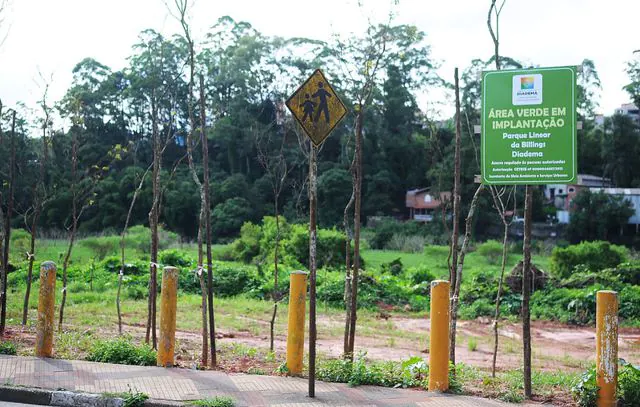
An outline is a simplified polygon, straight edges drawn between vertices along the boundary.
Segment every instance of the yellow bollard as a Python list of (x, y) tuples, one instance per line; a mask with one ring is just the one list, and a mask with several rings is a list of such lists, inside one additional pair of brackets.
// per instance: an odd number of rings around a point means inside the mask
[(447, 391), (449, 387), (449, 298), (450, 282), (441, 280), (431, 281), (430, 317), (430, 341), (429, 352), (430, 356), (429, 375), (429, 391)]
[(36, 332), (36, 346), (35, 353), (37, 357), (52, 357), (53, 351), (54, 318), (55, 308), (55, 290), (57, 269), (55, 263), (51, 261), (46, 261), (41, 264), (40, 271), (40, 282), (38, 306), (38, 312)]
[(157, 357), (157, 366), (170, 367), (174, 364), (175, 337), (176, 325), (177, 289), (178, 283), (178, 269), (174, 267), (165, 267), (163, 271), (161, 291), (161, 297), (160, 332)]
[(288, 314), (287, 354), (286, 361), (287, 368), (290, 375), (301, 375), (303, 367), (304, 341), (305, 314), (306, 304), (307, 280), (308, 273), (303, 271), (294, 271), (290, 273), (290, 288)]
[(617, 292), (613, 291), (597, 291), (596, 319), (596, 358), (597, 384), (599, 388), (597, 402), (597, 407), (609, 407), (617, 405), (617, 398), (616, 393), (618, 370), (618, 301)]

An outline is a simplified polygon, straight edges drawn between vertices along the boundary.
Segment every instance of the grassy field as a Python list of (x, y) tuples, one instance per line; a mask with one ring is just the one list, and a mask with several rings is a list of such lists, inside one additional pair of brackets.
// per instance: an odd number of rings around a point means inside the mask
[[(278, 306), (275, 328), (276, 338), (276, 353), (268, 352), (269, 321), (273, 311), (273, 303), (243, 294), (235, 297), (215, 297), (216, 327), (219, 335), (220, 367), (226, 371), (271, 374), (283, 363), (286, 341), (287, 305), (283, 303)], [(70, 282), (63, 330), (56, 333), (56, 358), (84, 359), (97, 341), (114, 337), (119, 330), (115, 303), (117, 273), (101, 271), (101, 280), (92, 291), (85, 280), (87, 273), (79, 274)], [(459, 331), (457, 351), (465, 365), (461, 366), (460, 379), (466, 392), (499, 398), (509, 401), (519, 401), (521, 374), (518, 369), (521, 351), (521, 342), (508, 336), (501, 338), (502, 363), (498, 378), (491, 378), (485, 361), (493, 346), (489, 326), (477, 321), (465, 321)], [(421, 357), (428, 346), (427, 307), (407, 311), (396, 306), (392, 309), (361, 308), (358, 315), (357, 348), (364, 351), (372, 361), (405, 359), (410, 356)], [(590, 365), (590, 358), (584, 358), (585, 351), (550, 354), (543, 346), (556, 346), (537, 342), (534, 351), (534, 384), (537, 394), (547, 399), (569, 403), (569, 390), (581, 371)], [(409, 278), (413, 270), (425, 268), (438, 278), (448, 278), (448, 247), (428, 246), (422, 254), (387, 250), (364, 250), (362, 254), (367, 270), (381, 270), (384, 265), (398, 259), (404, 264), (401, 279)], [(201, 343), (201, 296), (193, 293), (180, 292), (178, 310), (177, 357), (181, 366), (190, 367), (198, 363)], [(8, 308), (9, 340), (18, 344), (19, 354), (31, 355), (33, 350), (38, 284), (37, 278), (33, 283), (29, 319), (26, 327), (20, 325), (25, 284), (19, 283), (9, 287)], [(318, 306), (318, 324), (319, 354), (322, 360), (330, 361), (339, 356), (344, 328), (344, 310), (320, 300)], [(147, 312), (146, 298), (133, 298), (123, 293), (122, 312), (125, 333), (138, 343), (144, 340)], [(500, 266), (473, 250), (465, 258), (464, 284), (474, 284), (477, 278), (500, 275)], [(36, 261), (53, 260), (60, 264), (67, 247), (65, 240), (43, 240), (38, 242)], [(93, 251), (81, 239), (73, 250), (72, 267), (82, 269), (101, 264)], [(144, 250), (131, 248), (126, 251), (126, 261), (148, 262), (149, 257)], [(178, 244), (169, 247), (182, 250), (195, 259), (197, 251), (194, 244)], [(533, 261), (544, 270), (549, 268), (549, 256), (534, 254)], [(13, 249), (13, 262), (24, 264), (23, 247)], [(507, 259), (507, 273), (522, 256), (513, 251)], [(214, 249), (214, 258), (218, 258), (229, 246), (217, 245)], [(517, 335), (517, 325), (505, 321), (503, 328)], [(337, 275), (338, 271), (319, 270), (319, 278), (325, 273)], [(392, 277), (376, 271), (376, 278)], [(58, 294), (56, 300), (57, 308), (62, 297)], [(559, 369), (567, 373), (552, 373)], [(106, 255), (120, 255), (114, 251)], [(141, 293), (145, 292), (143, 279)]]

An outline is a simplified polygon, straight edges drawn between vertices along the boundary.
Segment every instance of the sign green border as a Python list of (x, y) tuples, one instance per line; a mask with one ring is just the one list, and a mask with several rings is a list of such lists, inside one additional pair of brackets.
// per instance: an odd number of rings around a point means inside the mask
[[(577, 175), (577, 113), (576, 108), (577, 86), (577, 68), (574, 66), (561, 66), (559, 67), (549, 67), (525, 69), (520, 69), (493, 71), (483, 71), (482, 77), (481, 140), (481, 158), (482, 162), (481, 175), (482, 183), (488, 185), (516, 185), (520, 184), (541, 185), (560, 183), (570, 183), (575, 182)], [(485, 121), (487, 105), (486, 101), (487, 95), (487, 84), (486, 77), (493, 75), (508, 75), (511, 79), (514, 74), (532, 74), (541, 73), (547, 71), (558, 71), (561, 70), (567, 70), (571, 72), (571, 93), (572, 106), (566, 106), (570, 111), (569, 115), (570, 119), (571, 133), (571, 176), (568, 178), (555, 178), (542, 181), (528, 180), (509, 180), (496, 182), (485, 179), (487, 164), (486, 156), (487, 152), (486, 140), (487, 127)]]

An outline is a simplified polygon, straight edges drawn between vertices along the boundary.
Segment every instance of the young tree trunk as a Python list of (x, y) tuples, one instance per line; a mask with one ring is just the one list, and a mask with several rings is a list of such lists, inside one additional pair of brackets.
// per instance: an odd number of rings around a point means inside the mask
[(16, 151), (15, 140), (16, 136), (15, 131), (16, 111), (13, 109), (11, 131), (11, 141), (10, 146), (11, 152), (9, 166), (10, 166), (9, 177), (9, 194), (6, 213), (4, 220), (4, 244), (2, 256), (2, 274), (0, 278), (0, 335), (4, 334), (6, 325), (7, 286), (7, 279), (9, 268), (10, 238), (11, 232), (11, 219), (13, 215), (15, 181)]
[(160, 177), (161, 155), (158, 125), (158, 120), (157, 103), (155, 100), (155, 92), (153, 92), (151, 105), (152, 109), (152, 139), (153, 151), (152, 192), (153, 198), (152, 207), (149, 216), (149, 221), (151, 233), (150, 256), (150, 266), (149, 291), (147, 329), (145, 340), (147, 344), (151, 338), (153, 348), (157, 349), (156, 316), (157, 276), (158, 248), (159, 244), (158, 229), (160, 201)]
[(203, 249), (202, 251), (204, 228), (204, 207), (201, 206), (199, 217), (199, 223), (197, 239), (198, 252), (197, 273), (201, 290), (201, 306), (202, 328), (202, 347), (201, 364), (203, 367), (208, 365), (208, 337), (207, 306), (207, 286), (205, 281), (204, 272), (205, 269), (203, 265)]
[[(450, 336), (455, 338), (457, 325), (457, 313), (459, 302), (459, 295), (465, 257), (471, 239), (471, 235), (473, 227), (473, 221), (479, 197), (484, 188), (484, 184), (480, 184), (475, 193), (472, 199), (465, 223), (465, 233), (459, 256), (456, 273), (456, 283), (451, 301), (450, 324)], [(455, 350), (450, 350), (450, 360), (454, 361), (455, 357)], [(453, 344), (455, 347), (455, 340)]]
[[(457, 312), (457, 305), (454, 301), (458, 294), (455, 290), (457, 286), (458, 245), (459, 233), (460, 191), (460, 183), (461, 161), (460, 153), (461, 143), (461, 123), (460, 108), (459, 87), (458, 68), (455, 68), (454, 74), (455, 84), (456, 127), (455, 140), (454, 165), (453, 215), (453, 219), (450, 252), (451, 256), (450, 281), (450, 315), (454, 316)], [(456, 325), (456, 319), (451, 317), (450, 339), (450, 361), (455, 365)]]
[(127, 215), (121, 236), (121, 265), (118, 277), (118, 281), (116, 301), (118, 320), (118, 325), (119, 335), (122, 335), (122, 329), (121, 298), (121, 290), (125, 267), (125, 239), (134, 206), (138, 196), (143, 186), (146, 177), (150, 169), (151, 168), (147, 168), (142, 177), (134, 193), (128, 210)]
[(77, 189), (78, 185), (77, 171), (78, 157), (77, 158), (78, 143), (77, 136), (78, 128), (76, 127), (72, 129), (72, 182), (71, 186), (72, 198), (72, 213), (71, 218), (72, 222), (69, 233), (69, 244), (63, 262), (62, 278), (63, 282), (62, 295), (61, 303), (59, 313), (58, 330), (62, 331), (64, 316), (64, 310), (66, 302), (67, 292), (67, 271), (76, 237), (79, 214), (78, 213), (78, 193)]
[[(355, 198), (355, 187), (353, 187), (351, 196), (344, 210), (343, 217), (343, 225), (345, 232), (345, 276), (344, 301), (346, 310), (345, 317), (345, 328), (344, 335), (343, 356), (346, 358), (350, 358), (349, 342), (350, 322), (351, 311), (352, 277), (353, 279), (352, 270), (351, 247), (351, 232), (349, 226), (349, 221), (348, 214), (354, 204)], [(353, 164), (352, 162), (352, 172), (353, 170)]]
[(524, 394), (527, 399), (531, 399), (532, 395), (531, 370), (531, 342), (530, 319), (530, 310), (529, 306), (531, 290), (531, 239), (532, 203), (533, 187), (527, 184), (525, 194), (524, 234), (523, 251), (523, 298), (522, 307), (523, 329), (524, 387)]
[(499, 281), (498, 290), (496, 298), (496, 306), (493, 325), (494, 341), (494, 346), (492, 360), (492, 377), (495, 377), (496, 373), (496, 365), (498, 349), (499, 335), (499, 328), (500, 308), (506, 264), (508, 253), (507, 249), (509, 224), (507, 222), (502, 211), (502, 217), (504, 229), (503, 234), (503, 246), (501, 267), (501, 271)]
[(25, 294), (23, 306), (22, 325), (26, 326), (28, 318), (29, 304), (30, 295), (33, 272), (33, 267), (35, 259), (35, 246), (37, 227), (40, 211), (36, 207), (40, 205), (36, 198), (34, 213), (30, 229), (30, 248), (27, 254), (28, 258), (28, 265)]
[(276, 321), (278, 303), (279, 299), (278, 288), (278, 270), (279, 254), (280, 230), (280, 226), (278, 204), (278, 196), (275, 196), (274, 211), (276, 219), (276, 233), (274, 253), (274, 287), (272, 295), (272, 299), (274, 302), (273, 313), (270, 322), (270, 351), (274, 353), (275, 319)]
[(42, 140), (42, 149), (43, 155), (40, 161), (38, 179), (33, 189), (34, 205), (34, 211), (30, 229), (30, 249), (28, 255), (28, 269), (25, 295), (24, 299), (22, 325), (26, 326), (28, 318), (30, 294), (33, 275), (33, 267), (35, 259), (35, 246), (37, 234), (37, 227), (40, 215), (43, 208), (43, 203), (45, 192), (45, 171), (48, 158), (47, 133), (49, 121), (49, 111), (46, 102), (46, 91), (43, 100), (42, 105), (44, 112), (44, 116)]
[[(205, 209), (203, 210), (206, 235), (207, 275), (208, 279), (208, 300), (209, 324), (210, 358), (212, 368), (217, 366), (216, 348), (214, 306), (213, 302), (214, 298), (213, 288), (212, 241), (211, 228), (210, 195), (208, 139), (205, 131), (206, 125), (205, 109), (206, 109), (204, 86), (204, 78), (200, 74), (200, 99), (201, 139), (203, 159), (203, 182), (201, 186), (201, 195), (202, 199), (201, 206)], [(191, 46), (191, 54), (192, 78), (193, 76), (193, 47)]]
[(355, 186), (354, 191), (354, 245), (353, 260), (354, 266), (352, 272), (352, 276), (351, 285), (352, 289), (351, 296), (351, 312), (349, 320), (350, 325), (349, 330), (349, 336), (348, 351), (350, 359), (353, 360), (354, 354), (355, 338), (357, 315), (357, 303), (358, 281), (360, 266), (360, 234), (361, 212), (362, 163), (362, 128), (364, 117), (363, 106), (361, 105), (357, 115), (355, 133), (355, 155), (354, 182)]

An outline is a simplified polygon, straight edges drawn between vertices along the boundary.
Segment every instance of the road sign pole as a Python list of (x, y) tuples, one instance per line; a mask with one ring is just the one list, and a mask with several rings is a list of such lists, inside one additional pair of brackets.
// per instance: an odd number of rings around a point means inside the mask
[(309, 390), (308, 388), (309, 397), (315, 397), (315, 372), (316, 350), (316, 337), (317, 333), (316, 328), (316, 247), (317, 243), (316, 226), (317, 190), (317, 149), (310, 141), (309, 168), (309, 190), (310, 210), (309, 233), (310, 237), (309, 244), (309, 269), (310, 305), (309, 328)]

